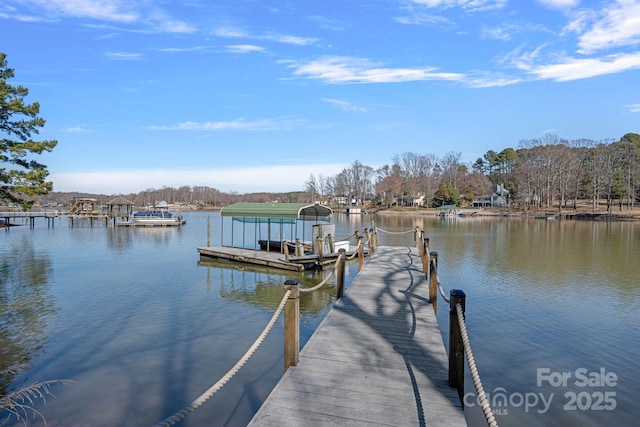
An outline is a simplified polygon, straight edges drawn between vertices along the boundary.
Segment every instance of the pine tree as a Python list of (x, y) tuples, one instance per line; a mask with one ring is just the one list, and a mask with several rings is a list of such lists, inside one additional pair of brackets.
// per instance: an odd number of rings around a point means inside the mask
[(26, 104), (24, 99), (28, 94), (28, 89), (21, 86), (12, 86), (6, 81), (14, 77), (14, 70), (7, 67), (6, 54), (0, 52), (0, 202), (11, 202), (20, 204), (24, 208), (30, 207), (33, 203), (27, 199), (39, 195), (46, 194), (54, 188), (52, 182), (47, 182), (48, 172), (47, 167), (32, 158), (36, 154), (40, 154), (44, 151), (50, 152), (57, 144), (56, 140), (40, 141), (32, 140), (32, 135), (37, 135), (45, 123), (44, 119), (38, 117), (40, 106), (37, 102)]

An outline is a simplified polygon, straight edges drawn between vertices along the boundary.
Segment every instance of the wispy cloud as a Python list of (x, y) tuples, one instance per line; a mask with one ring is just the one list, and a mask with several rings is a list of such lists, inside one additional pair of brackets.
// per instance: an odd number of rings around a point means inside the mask
[(161, 48), (157, 50), (161, 52), (176, 53), (187, 53), (203, 51), (207, 49), (207, 47), (205, 46), (192, 46), (194, 47), (174, 48)]
[(211, 34), (218, 37), (229, 38), (270, 41), (292, 45), (304, 46), (313, 44), (317, 42), (318, 38), (302, 37), (289, 35), (275, 34), (254, 34), (245, 30), (244, 29), (230, 26), (225, 26), (223, 27), (219, 27), (214, 29)]
[(538, 2), (547, 6), (558, 9), (566, 9), (575, 7), (580, 4), (580, 0), (538, 0)]
[(65, 129), (66, 132), (71, 133), (84, 133), (89, 132), (89, 130), (81, 126), (70, 126)]
[(120, 52), (107, 52), (105, 55), (109, 58), (115, 60), (136, 60), (142, 57), (141, 53)]
[(640, 113), (640, 104), (630, 104), (625, 106), (631, 114), (632, 113)]
[(59, 16), (69, 16), (79, 18), (88, 18), (123, 23), (130, 23), (138, 20), (141, 17), (135, 9), (136, 2), (117, 0), (95, 0), (91, 1), (75, 0), (23, 0), (20, 3), (45, 10)]
[(293, 129), (300, 126), (305, 120), (294, 117), (284, 117), (280, 118), (273, 118), (250, 121), (243, 118), (230, 121), (204, 122), (196, 122), (190, 121), (178, 123), (173, 125), (153, 126), (149, 126), (149, 129), (156, 130), (187, 131), (269, 131)]
[(327, 98), (322, 98), (322, 101), (333, 105), (339, 108), (344, 111), (353, 112), (367, 112), (368, 110), (367, 108), (355, 105), (347, 101), (335, 99)]
[(395, 21), (401, 24), (408, 25), (422, 25), (427, 26), (450, 27), (455, 27), (455, 25), (447, 18), (439, 15), (421, 12), (422, 11), (412, 11), (409, 15), (394, 18), (394, 22)]
[[(12, 13), (6, 14), (7, 18), (19, 20), (41, 21), (45, 20), (49, 21), (56, 20), (66, 17), (91, 19), (97, 21), (103, 21), (123, 25), (141, 24), (146, 28), (144, 32), (174, 33), (192, 33), (196, 31), (196, 27), (184, 21), (173, 18), (156, 6), (144, 1), (120, 0), (4, 0), (17, 5), (21, 8), (11, 8)], [(23, 9), (28, 9), (28, 16)]]
[(630, 46), (640, 44), (640, 2), (636, 1), (622, 0), (618, 0), (615, 4), (600, 11), (598, 18), (590, 29), (580, 35), (578, 43), (579, 53), (587, 54), (606, 49), (624, 46)]
[(280, 61), (293, 70), (293, 75), (323, 81), (331, 84), (376, 83), (387, 83), (431, 80), (464, 81), (464, 75), (456, 73), (449, 73), (437, 72), (436, 67), (406, 68), (391, 68), (381, 66), (367, 59), (341, 56), (324, 56), (315, 60), (306, 62), (302, 61)]
[(507, 4), (508, 0), (411, 0), (412, 3), (429, 8), (434, 8), (447, 9), (455, 7), (470, 11), (481, 11), (501, 9)]
[(563, 61), (548, 65), (533, 66), (529, 71), (539, 79), (549, 79), (557, 81), (568, 81), (594, 77), (602, 75), (611, 74), (636, 69), (640, 69), (640, 52), (636, 52), (629, 54), (620, 54), (612, 55), (600, 58), (568, 58)]
[(226, 46), (227, 51), (234, 53), (262, 53), (266, 51), (266, 49), (262, 47), (254, 45), (244, 44), (240, 44), (238, 45), (232, 45)]

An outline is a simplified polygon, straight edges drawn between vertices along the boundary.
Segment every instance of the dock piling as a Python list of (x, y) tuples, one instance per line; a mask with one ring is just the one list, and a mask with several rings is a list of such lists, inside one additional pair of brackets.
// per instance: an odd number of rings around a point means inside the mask
[(450, 292), (450, 307), (449, 330), (449, 385), (456, 388), (462, 405), (464, 405), (463, 397), (464, 393), (464, 355), (465, 353), (460, 326), (457, 314), (457, 305), (461, 304), (463, 316), (465, 311), (466, 295), (462, 290), (452, 289)]
[(435, 311), (437, 307), (437, 291), (438, 283), (437, 268), (438, 254), (435, 250), (429, 253), (430, 257), (429, 266), (429, 300), (434, 306)]
[(290, 290), (291, 292), (284, 309), (284, 368), (285, 372), (290, 366), (297, 366), (299, 359), (299, 351), (300, 347), (299, 340), (299, 282), (295, 279), (290, 279), (285, 281), (285, 292)]
[(346, 250), (342, 247), (339, 251), (339, 261), (336, 266), (337, 272), (337, 292), (336, 299), (340, 299), (343, 295), (344, 291), (344, 284), (346, 264)]

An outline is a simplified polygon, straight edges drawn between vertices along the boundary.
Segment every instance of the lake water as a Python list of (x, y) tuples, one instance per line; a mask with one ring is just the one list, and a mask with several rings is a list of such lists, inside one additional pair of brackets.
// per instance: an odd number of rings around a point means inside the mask
[[(150, 426), (183, 408), (224, 375), (241, 357), (269, 321), (282, 296), (282, 285), (287, 278), (296, 278), (308, 286), (322, 281), (322, 273), (292, 273), (200, 261), (196, 248), (207, 244), (207, 219), (211, 221), (212, 245), (219, 244), (220, 217), (217, 213), (187, 212), (185, 228), (135, 229), (80, 225), (70, 228), (63, 217), (50, 229), (44, 220), (37, 220), (35, 229), (23, 226), (0, 231), (0, 368), (28, 363), (25, 369), (0, 387), (0, 391), (11, 391), (42, 380), (71, 379), (73, 384), (53, 386), (54, 396), (35, 404), (50, 426)], [(541, 221), (510, 218), (461, 218), (450, 220), (419, 216), (336, 216), (336, 236), (343, 237), (373, 225), (391, 233), (423, 227), (439, 255), (439, 272), (444, 289), (460, 288), (467, 293), (467, 327), (482, 380), (501, 426), (574, 425), (578, 426), (635, 425), (640, 409), (635, 403), (640, 390), (640, 369), (634, 359), (640, 351), (640, 224), (624, 222)], [(282, 375), (282, 317), (258, 351), (224, 388), (178, 425), (187, 426), (245, 426)], [(331, 287), (302, 296), (301, 340), (304, 344), (334, 301), (335, 288)], [(486, 425), (476, 402), (471, 377), (466, 378), (465, 413), (471, 426)], [(412, 234), (379, 233), (382, 245), (414, 246)], [(440, 299), (438, 317), (446, 341), (448, 329), (448, 306)], [(357, 275), (357, 263), (348, 263), (347, 284)], [(44, 425), (37, 416), (28, 425)]]

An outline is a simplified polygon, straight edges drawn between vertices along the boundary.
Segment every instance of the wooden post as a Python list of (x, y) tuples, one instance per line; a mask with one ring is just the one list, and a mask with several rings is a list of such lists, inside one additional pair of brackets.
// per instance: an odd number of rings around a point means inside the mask
[(429, 277), (428, 275), (430, 267), (430, 259), (427, 252), (427, 248), (426, 248), (423, 243), (423, 248), (421, 252), (422, 271), (426, 279), (427, 278)]
[(438, 253), (434, 251), (430, 253), (429, 272), (429, 300), (434, 306), (434, 310), (437, 310), (437, 295), (438, 291), (437, 278), (437, 265)]
[(327, 239), (328, 239), (329, 251), (330, 253), (334, 253), (335, 251), (335, 247), (334, 240), (332, 234), (328, 234)]
[(207, 216), (207, 247), (209, 247), (211, 246), (210, 241), (210, 234), (211, 230), (210, 223), (210, 216)]
[(289, 245), (286, 240), (283, 240), (282, 243), (282, 247), (286, 261), (289, 262), (290, 255), (289, 252)]
[(362, 238), (358, 236), (357, 240), (358, 258), (358, 271), (362, 270), (364, 266), (364, 248), (362, 242)]
[(321, 264), (322, 264), (323, 260), (323, 241), (321, 237), (317, 237), (316, 240), (316, 254), (318, 255), (318, 259)]
[(295, 252), (295, 256), (300, 256), (304, 255), (300, 239), (298, 238), (296, 238), (296, 245)]
[(460, 401), (464, 406), (463, 396), (464, 394), (464, 348), (456, 308), (457, 304), (460, 303), (462, 307), (462, 312), (464, 316), (466, 296), (462, 290), (451, 289), (450, 293), (449, 350), (449, 386), (457, 388)]
[(346, 250), (342, 247), (339, 251), (339, 256), (340, 260), (336, 266), (337, 270), (337, 299), (339, 299), (343, 296), (344, 290), (344, 283), (346, 264)]
[(295, 279), (290, 279), (285, 281), (285, 292), (291, 289), (291, 293), (286, 303), (284, 310), (284, 368), (285, 372), (291, 366), (297, 366), (299, 359), (299, 349), (300, 347), (299, 340), (299, 282)]
[(372, 240), (372, 233), (369, 229), (365, 228), (365, 234), (367, 238), (368, 245), (369, 251), (369, 255), (371, 256), (373, 255), (375, 250), (374, 247), (375, 246)]

